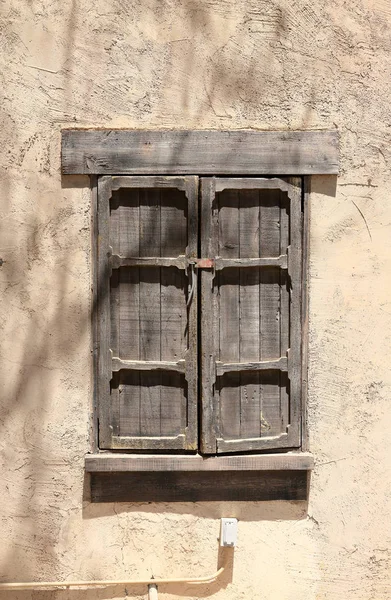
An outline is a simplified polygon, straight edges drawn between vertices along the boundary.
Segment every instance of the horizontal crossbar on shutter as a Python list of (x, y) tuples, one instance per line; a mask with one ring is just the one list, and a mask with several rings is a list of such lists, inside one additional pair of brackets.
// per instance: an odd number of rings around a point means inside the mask
[(131, 445), (132, 450), (153, 450), (157, 451), (172, 450), (196, 449), (194, 442), (192, 448), (189, 443), (187, 434), (181, 434), (176, 436), (154, 436), (150, 435), (142, 437), (138, 437), (134, 435), (130, 436), (113, 436), (111, 444), (111, 448), (115, 450), (129, 450), (129, 446)]
[(174, 267), (183, 270), (187, 269), (190, 263), (189, 259), (185, 256), (173, 257), (128, 257), (112, 254), (110, 258), (110, 263), (112, 268), (115, 269), (122, 267)]
[(287, 357), (281, 357), (275, 360), (252, 362), (225, 363), (220, 361), (216, 361), (216, 374), (220, 376), (226, 373), (235, 373), (243, 371), (264, 371), (271, 370), (288, 371), (288, 361)]
[(235, 258), (231, 259), (225, 258), (216, 258), (214, 262), (216, 271), (226, 268), (231, 268), (236, 267), (240, 268), (249, 267), (279, 267), (282, 269), (288, 269), (288, 254), (284, 254), (277, 257), (242, 258)]
[(136, 370), (140, 371), (157, 370), (169, 370), (181, 373), (185, 373), (186, 365), (186, 361), (183, 359), (175, 362), (173, 361), (159, 361), (123, 360), (117, 357), (112, 357), (112, 371), (117, 372), (121, 370)]

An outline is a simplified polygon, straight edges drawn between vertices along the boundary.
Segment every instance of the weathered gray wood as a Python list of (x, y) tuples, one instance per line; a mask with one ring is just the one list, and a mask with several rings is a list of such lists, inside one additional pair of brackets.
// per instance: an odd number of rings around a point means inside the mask
[(137, 472), (133, 473), (91, 473), (91, 502), (188, 502), (211, 501), (273, 501), (277, 500), (294, 501), (305, 501), (308, 497), (308, 483), (309, 475), (308, 471), (238, 471), (230, 471), (229, 478), (225, 472), (215, 472), (211, 471), (186, 473)]
[(92, 289), (92, 308), (91, 312), (92, 320), (92, 342), (93, 370), (93, 392), (91, 416), (90, 429), (90, 439), (92, 452), (96, 452), (99, 447), (99, 388), (100, 384), (99, 371), (99, 362), (98, 358), (99, 350), (99, 333), (100, 325), (99, 316), (97, 308), (98, 302), (98, 250), (96, 240), (98, 240), (98, 178), (92, 175), (90, 179), (91, 193), (91, 237), (93, 241), (91, 249), (91, 255), (93, 268), (92, 271), (93, 282)]
[(310, 240), (309, 231), (311, 206), (310, 201), (311, 183), (309, 178), (304, 178), (303, 187), (304, 194), (303, 201), (303, 210), (304, 208), (303, 221), (302, 250), (303, 259), (302, 264), (302, 369), (301, 392), (301, 446), (303, 450), (307, 450), (309, 445), (307, 422), (308, 375), (308, 337), (309, 333), (308, 312), (308, 284), (309, 256), (310, 250), (309, 246)]
[[(186, 299), (185, 270), (197, 254), (198, 224), (198, 177), (115, 177), (111, 181), (115, 188), (112, 197), (109, 223), (111, 252), (115, 255), (110, 264), (110, 251), (105, 254), (108, 271), (115, 266), (111, 279), (113, 284), (118, 281), (118, 288), (112, 284), (111, 328), (112, 350), (111, 370), (113, 374), (111, 390), (111, 442), (107, 447), (114, 449), (127, 449), (144, 450), (195, 449), (197, 436), (197, 336), (197, 290), (195, 286), (195, 299), (187, 314)], [(192, 352), (188, 344), (191, 333), (193, 337)]]
[[(210, 287), (210, 292), (204, 294), (203, 301), (208, 312), (212, 309), (213, 317), (203, 337), (210, 346), (212, 355), (220, 358), (215, 365), (217, 380), (216, 388), (213, 395), (213, 383), (209, 384), (211, 413), (215, 415), (213, 426), (209, 430), (211, 448), (216, 441), (218, 452), (237, 452), (298, 447), (299, 414), (292, 409), (287, 391), (287, 371), (292, 363), (292, 356), (288, 361), (287, 352), (290, 341), (289, 293), (284, 272), (296, 264), (296, 255), (291, 243), (289, 261), (287, 260), (290, 226), (287, 205), (301, 197), (301, 179), (273, 179), (273, 185), (264, 187), (264, 180), (231, 179), (228, 186), (220, 184), (220, 178), (210, 178), (209, 195), (209, 236), (212, 240), (218, 237), (220, 257), (216, 258), (214, 243), (206, 241), (201, 254), (215, 260), (215, 271), (225, 260), (228, 268), (215, 275), (218, 286)], [(231, 184), (239, 185), (237, 214), (228, 221), (223, 209), (223, 196), (235, 194)], [(225, 401), (230, 395), (234, 398), (240, 393), (240, 435), (230, 422), (232, 405)], [(227, 290), (236, 286), (239, 296), (235, 302), (241, 313), (236, 318), (239, 328), (239, 339), (235, 340), (235, 309), (227, 303)], [(222, 347), (226, 353), (226, 335), (231, 336), (229, 353), (238, 352), (239, 360), (221, 359)], [(295, 227), (297, 236), (301, 237), (301, 222), (292, 219), (291, 228)], [(228, 232), (238, 230), (238, 239), (233, 239), (230, 232), (225, 240), (223, 226)], [(213, 185), (226, 191), (215, 196)], [(300, 344), (300, 334), (294, 333), (294, 344)], [(219, 234), (215, 230), (216, 214), (218, 209)], [(248, 261), (248, 268), (241, 268), (239, 260)], [(239, 373), (241, 379), (233, 381), (233, 373)], [(207, 374), (205, 381), (213, 382), (213, 375)], [(293, 368), (296, 377), (300, 367), (296, 364)], [(300, 280), (301, 274), (296, 271), (294, 277)], [(203, 212), (203, 224), (208, 218)], [(224, 426), (229, 423), (230, 433)], [(226, 287), (229, 276), (233, 278)], [(260, 391), (262, 404), (258, 401)], [(265, 263), (269, 263), (268, 268), (264, 269)]]
[[(181, 434), (172, 436), (163, 436), (159, 434), (155, 436), (151, 434), (145, 435), (142, 430), (142, 437), (132, 436), (113, 436), (112, 441), (112, 449), (119, 450), (129, 450), (130, 447), (133, 451), (146, 450), (153, 450), (157, 452), (167, 450), (182, 450), (186, 449), (186, 444), (185, 435)], [(142, 421), (143, 415), (140, 409), (140, 413), (141, 430), (142, 428)], [(156, 381), (156, 386), (160, 386), (161, 378)], [(153, 386), (155, 383), (152, 378)], [(156, 423), (152, 424), (156, 426)]]
[(126, 257), (113, 254), (111, 257), (111, 266), (113, 269), (117, 269), (121, 267), (173, 267), (184, 270), (188, 267), (189, 261), (185, 256), (181, 256), (174, 258), (163, 257), (159, 258), (151, 257)]
[[(176, 361), (185, 373), (185, 362), (184, 358), (187, 346), (186, 333), (187, 320), (186, 307), (186, 282), (185, 273), (171, 267), (161, 269), (160, 303), (161, 303), (160, 346), (161, 360), (168, 361)], [(161, 220), (161, 227), (160, 232), (161, 244), (160, 253), (162, 257), (184, 255), (187, 243), (186, 234), (187, 222), (183, 217), (187, 200), (182, 191), (163, 188), (160, 192)], [(186, 400), (184, 390), (185, 379), (177, 373), (171, 371), (162, 378), (162, 384), (160, 392), (160, 430), (162, 436), (170, 436), (184, 432), (186, 424)]]
[[(213, 393), (213, 388), (215, 381), (215, 347), (218, 342), (215, 338), (216, 310), (216, 293), (214, 289), (214, 277), (212, 272), (202, 270), (201, 275), (201, 396), (201, 451), (205, 453), (216, 453), (216, 430), (219, 426), (216, 408), (216, 400)], [(201, 252), (202, 256), (215, 257), (216, 252), (217, 238), (215, 234), (215, 222), (212, 205), (214, 197), (214, 178), (202, 178), (201, 183)]]
[(99, 418), (99, 443), (101, 448), (110, 448), (112, 435), (112, 408), (110, 391), (111, 369), (110, 342), (110, 290), (109, 271), (107, 259), (109, 248), (109, 224), (111, 189), (111, 177), (103, 177), (98, 180), (98, 227), (97, 250), (97, 317), (99, 324), (99, 341), (97, 350), (98, 374), (98, 396)]
[[(112, 317), (117, 318), (117, 325), (119, 341), (118, 353), (113, 345), (111, 353), (125, 359), (139, 360), (139, 268), (133, 269), (122, 269), (112, 272), (112, 293), (115, 280), (117, 279), (119, 289), (114, 302), (111, 306)], [(122, 189), (114, 192), (111, 204), (110, 225), (110, 241), (112, 249), (123, 255), (132, 254), (137, 256), (139, 252), (139, 195), (137, 189), (128, 190)], [(113, 430), (113, 435), (140, 435), (140, 375), (138, 371), (113, 377), (112, 394), (119, 394), (119, 431)]]
[[(290, 326), (290, 316), (289, 312), (290, 300), (289, 283), (287, 271), (280, 271), (279, 283), (280, 283), (280, 354), (285, 356), (290, 345), (290, 336), (289, 332)], [(286, 194), (280, 193), (280, 253), (287, 253), (290, 240), (289, 211), (289, 206), (290, 202)], [(289, 406), (288, 377), (286, 372), (280, 374), (280, 408), (281, 430), (286, 431), (289, 424), (290, 413)]]
[[(121, 335), (120, 318), (120, 313), (119, 309), (120, 305), (120, 281), (119, 272), (117, 271), (110, 277), (110, 354), (114, 353), (118, 355)], [(121, 399), (119, 387), (118, 385), (111, 385), (111, 416), (112, 420), (111, 424), (112, 430), (112, 435), (120, 435), (121, 431), (121, 408), (120, 403)]]
[[(281, 318), (280, 295), (280, 273), (278, 269), (270, 269), (261, 271), (260, 290), (260, 326), (261, 330), (260, 345), (260, 360), (268, 360), (280, 355), (280, 324)], [(260, 241), (260, 256), (278, 256), (280, 252), (280, 190), (261, 190)], [(261, 437), (277, 436), (284, 432), (281, 427), (280, 384), (280, 377), (275, 373), (270, 372), (263, 375), (261, 383)]]
[(302, 190), (299, 186), (300, 179), (292, 180), (296, 184), (290, 198), (291, 210), (291, 245), (289, 255), (289, 273), (291, 284), (291, 300), (290, 331), (291, 347), (288, 356), (288, 375), (290, 382), (290, 406), (291, 422), (289, 428), (289, 434), (293, 446), (299, 446), (301, 441), (301, 394), (302, 372), (302, 317), (301, 313), (302, 307), (302, 227), (303, 223), (302, 204)]
[(285, 254), (277, 257), (273, 257), (267, 258), (268, 257), (250, 258), (239, 258), (229, 259), (217, 258), (214, 262), (215, 270), (221, 270), (225, 268), (231, 268), (236, 267), (243, 268), (250, 267), (248, 268), (259, 267), (279, 267), (283, 269), (287, 269), (287, 255)]
[(225, 178), (220, 176), (216, 178), (215, 188), (216, 186), (216, 193), (226, 190), (280, 190), (289, 193), (292, 191), (292, 184), (289, 179), (284, 178), (272, 177), (265, 178), (261, 177), (233, 177)]
[(139, 177), (135, 176), (130, 177), (122, 176), (112, 176), (112, 189), (117, 190), (123, 188), (170, 188), (185, 191), (190, 178), (170, 176), (166, 177), (161, 177), (151, 176), (147, 178), (143, 176)]
[(314, 466), (314, 456), (307, 452), (286, 452), (288, 453), (248, 455), (210, 457), (178, 455), (159, 455), (117, 454), (104, 453), (96, 454), (86, 454), (85, 459), (85, 467), (87, 472), (104, 472), (167, 471), (216, 471), (253, 470), (259, 471), (266, 470), (311, 470)]
[[(251, 269), (240, 269), (238, 274), (239, 278), (240, 324), (240, 362), (259, 362), (260, 314), (259, 316), (260, 274), (258, 267)], [(259, 205), (259, 190), (241, 190), (239, 196), (240, 200), (238, 217), (239, 221), (240, 244), (239, 255), (241, 259), (247, 259), (259, 256), (259, 218), (260, 214)], [(240, 378), (241, 410), (241, 422), (240, 435), (242, 439), (260, 435), (260, 401), (258, 372), (249, 375), (242, 371)]]
[[(120, 302), (120, 275), (118, 271), (111, 274), (110, 297), (110, 349), (115, 355), (119, 355), (120, 333), (120, 316), (119, 312)], [(110, 204), (110, 214), (109, 231), (110, 247), (115, 239), (117, 244), (120, 240), (120, 219), (116, 218), (118, 215), (118, 204), (112, 196)]]
[[(219, 349), (219, 362), (223, 361), (236, 362), (240, 360), (240, 311), (238, 277), (238, 269), (228, 269), (218, 275), (217, 279), (220, 301), (220, 315), (218, 315), (220, 324)], [(219, 209), (219, 239), (218, 252), (224, 259), (216, 259), (216, 263), (220, 260), (227, 261), (236, 260), (239, 255), (240, 242), (239, 221), (239, 192), (235, 190), (228, 190), (223, 194), (219, 194), (217, 198)], [(221, 408), (220, 435), (231, 437), (240, 437), (240, 373), (233, 373), (225, 377), (218, 379), (215, 393), (219, 394), (219, 404)], [(219, 371), (217, 367), (217, 375), (222, 375)]]
[(268, 437), (239, 439), (218, 439), (217, 444), (218, 452), (224, 453), (237, 452), (249, 452), (262, 450), (269, 451), (286, 448), (293, 449), (297, 447), (295, 439), (291, 436), (290, 432)]
[(122, 370), (136, 370), (140, 371), (161, 370), (168, 370), (181, 373), (185, 373), (185, 359), (176, 361), (178, 362), (170, 361), (150, 361), (124, 360), (117, 357), (112, 357), (112, 371), (115, 372)]
[(336, 131), (289, 131), (284, 132), (262, 131), (154, 131), (128, 130), (86, 130), (64, 129), (62, 133), (62, 174), (132, 174), (136, 175), (161, 174), (190, 174), (194, 173), (217, 174), (290, 175), (338, 174), (338, 135)]
[[(301, 351), (291, 347), (288, 364), (292, 398), (290, 412), (284, 381), (271, 373), (272, 369), (287, 370), (287, 360), (284, 355), (289, 338), (287, 308), (290, 293), (282, 285), (286, 265), (292, 280), (301, 279), (301, 271), (297, 271), (297, 262), (301, 260), (301, 179), (275, 179), (269, 193), (278, 197), (278, 183), (284, 198), (287, 194), (292, 202), (299, 199), (295, 212), (292, 205), (292, 228), (296, 227), (296, 235), (289, 239), (289, 221), (278, 202), (272, 225), (264, 223), (265, 232), (258, 233), (259, 213), (258, 190), (244, 178), (231, 180), (243, 185), (244, 191), (236, 193), (238, 218), (225, 218), (215, 198), (214, 186), (219, 179), (203, 178), (202, 228), (203, 234), (201, 255), (218, 261), (214, 269), (203, 270), (202, 351), (202, 450), (207, 453), (222, 452), (237, 452), (297, 447), (300, 442), (300, 419)], [(113, 216), (110, 220), (111, 237), (105, 232), (103, 239), (110, 242), (117, 257), (133, 260), (167, 260), (166, 266), (122, 266), (119, 290), (111, 289), (112, 311), (123, 294), (128, 296), (124, 306), (137, 300), (140, 304), (130, 310), (139, 319), (136, 357), (131, 343), (123, 354), (119, 347), (134, 337), (132, 319), (125, 313), (111, 317), (111, 345), (114, 350), (114, 360), (109, 359), (111, 372), (116, 373), (110, 390), (105, 390), (109, 398), (105, 411), (109, 411), (109, 427), (101, 425), (101, 448), (146, 450), (159, 449), (196, 449), (197, 395), (196, 352), (197, 347), (196, 304), (197, 294), (189, 305), (187, 330), (183, 273), (174, 268), (171, 260), (197, 261), (197, 178), (187, 177), (184, 189), (189, 206), (184, 209), (181, 194), (168, 185), (159, 190), (138, 188), (144, 178), (139, 178), (119, 211), (116, 204), (127, 190), (115, 190), (111, 204)], [(255, 309), (260, 303), (259, 277), (268, 285), (272, 283), (276, 296), (264, 321), (277, 329), (260, 348), (253, 338), (262, 334), (262, 295), (260, 313)], [(270, 389), (271, 417), (267, 418), (257, 405), (260, 385), (254, 377), (261, 377), (262, 391)], [(291, 323), (296, 319), (295, 339), (300, 340), (296, 326), (301, 324), (301, 290), (299, 285), (295, 302), (292, 291)], [(101, 253), (105, 277), (109, 276), (109, 246), (106, 242)], [(229, 341), (229, 318), (238, 321), (238, 337)], [(230, 414), (222, 403), (230, 394), (237, 399), (232, 404), (234, 412)], [(235, 294), (240, 301), (240, 314), (229, 313)], [(237, 233), (231, 249), (228, 237), (224, 240), (224, 227)], [(188, 212), (184, 215), (189, 227), (184, 229), (177, 218), (179, 208)], [(129, 231), (136, 224), (139, 236), (138, 250)], [(233, 276), (228, 297), (221, 282), (227, 282), (227, 274)], [(222, 350), (228, 342), (233, 355), (221, 360)], [(240, 428), (233, 422), (239, 405), (244, 407), (239, 416)], [(140, 414), (131, 411), (130, 397), (135, 398)], [(219, 261), (228, 261), (225, 269), (215, 275)], [(148, 399), (146, 403), (133, 393), (136, 387)], [(183, 396), (184, 384), (183, 373), (187, 379), (188, 401)], [(256, 361), (245, 357), (258, 347)], [(133, 216), (127, 229), (125, 214)], [(171, 206), (174, 192), (177, 196), (174, 210)], [(252, 413), (245, 414), (251, 398)], [(223, 194), (235, 194), (229, 186)], [(133, 271), (138, 281), (128, 279)], [(261, 320), (261, 326), (253, 326), (256, 319)], [(290, 241), (289, 261), (285, 256)], [(264, 270), (266, 261), (272, 261), (268, 269)], [(184, 344), (184, 335), (188, 335), (188, 345)], [(270, 426), (262, 432), (264, 421)], [(139, 194), (147, 200), (139, 203)], [(133, 210), (146, 213), (140, 217)], [(270, 234), (275, 247), (270, 248)], [(112, 237), (120, 239), (116, 246)], [(156, 358), (148, 356), (156, 351)], [(150, 308), (155, 315), (150, 319)], [(135, 377), (140, 377), (141, 388)], [(130, 248), (133, 256), (126, 255)]]
[(263, 371), (276, 370), (287, 371), (288, 367), (287, 357), (280, 357), (279, 359), (268, 361), (249, 362), (225, 363), (220, 361), (216, 361), (216, 372), (218, 376), (222, 375), (225, 373), (229, 373), (247, 371)]
[[(146, 268), (142, 267), (140, 273), (140, 360), (161, 361), (161, 268)], [(160, 256), (161, 248), (161, 220), (160, 191), (156, 189), (145, 189), (140, 189), (140, 257)], [(140, 423), (142, 436), (159, 436), (161, 432), (160, 419), (161, 405), (160, 401), (161, 387), (161, 374), (156, 371), (148, 373), (140, 372)]]
[[(139, 292), (140, 278), (139, 269), (122, 269), (118, 271), (120, 283), (119, 311), (119, 326), (120, 336), (119, 355), (124, 361), (139, 360), (140, 354), (140, 332), (139, 321), (140, 309)], [(119, 378), (120, 429), (120, 435), (140, 435), (140, 373), (137, 371), (124, 377), (123, 372)], [(138, 213), (138, 207), (137, 212), (134, 216), (137, 220), (137, 246), (139, 226)], [(112, 360), (112, 371), (114, 367)]]
[[(189, 269), (187, 275), (193, 279), (188, 281), (189, 285), (187, 304), (190, 300), (188, 307), (188, 335), (186, 356), (186, 373), (185, 375), (187, 383), (187, 413), (185, 420), (187, 421), (186, 434), (186, 449), (195, 451), (198, 447), (198, 358), (198, 304), (199, 300), (198, 283), (197, 275), (193, 273)], [(199, 177), (186, 177), (186, 183), (185, 192), (188, 202), (188, 213), (187, 244), (186, 251), (187, 257), (191, 260), (196, 258), (198, 253), (198, 219), (199, 207), (198, 203), (199, 189)], [(188, 298), (190, 293), (192, 293), (192, 299)]]

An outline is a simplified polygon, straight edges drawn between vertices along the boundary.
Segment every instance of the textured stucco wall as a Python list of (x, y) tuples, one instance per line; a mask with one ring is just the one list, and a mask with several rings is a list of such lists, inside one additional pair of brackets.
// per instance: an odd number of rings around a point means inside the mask
[[(219, 516), (236, 516), (241, 520), (232, 576), (232, 556), (228, 556), (228, 573), (219, 583), (198, 587), (178, 586), (160, 594), (165, 597), (236, 599), (293, 600), (388, 600), (391, 594), (390, 505), (391, 461), (389, 445), (391, 373), (389, 368), (391, 351), (391, 182), (390, 178), (391, 10), (388, 0), (99, 0), (3, 0), (1, 7), (1, 151), (0, 256), (6, 261), (0, 269), (1, 302), (0, 335), (1, 394), (0, 573), (3, 580), (82, 578), (203, 575), (216, 569)], [(87, 178), (60, 177), (60, 129), (64, 126), (303, 129), (339, 128), (341, 144), (341, 176), (313, 178), (311, 194), (309, 444), (316, 458), (308, 508), (300, 503), (93, 505), (84, 500), (83, 457), (89, 446), (89, 419), (91, 395), (90, 318), (90, 195)], [(101, 591), (2, 593), (9, 600), (87, 600), (126, 597), (123, 589)], [(144, 597), (144, 588), (131, 588), (128, 596)]]

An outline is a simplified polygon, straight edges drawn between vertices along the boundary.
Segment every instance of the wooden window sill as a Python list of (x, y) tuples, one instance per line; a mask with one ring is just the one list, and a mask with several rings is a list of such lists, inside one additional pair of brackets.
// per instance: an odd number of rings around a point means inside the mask
[(210, 457), (205, 458), (199, 455), (192, 456), (174, 455), (143, 455), (98, 453), (94, 454), (87, 454), (85, 458), (85, 467), (87, 472), (154, 472), (210, 471), (250, 471), (301, 470), (311, 470), (314, 464), (313, 455), (307, 452), (290, 452), (270, 454)]
[(276, 454), (231, 456), (204, 458), (200, 456), (174, 456), (107, 454), (86, 454), (85, 463), (86, 470), (91, 476), (91, 502), (151, 502), (245, 501), (269, 501), (273, 500), (306, 501), (308, 497), (310, 471), (313, 467), (313, 456), (309, 453), (298, 452)]

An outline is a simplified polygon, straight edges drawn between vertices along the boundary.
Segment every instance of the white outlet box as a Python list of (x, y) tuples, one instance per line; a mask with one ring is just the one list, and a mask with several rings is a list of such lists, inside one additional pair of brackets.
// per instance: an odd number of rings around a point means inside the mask
[(236, 518), (221, 518), (220, 546), (225, 547), (235, 547), (237, 542), (237, 538), (238, 522)]

